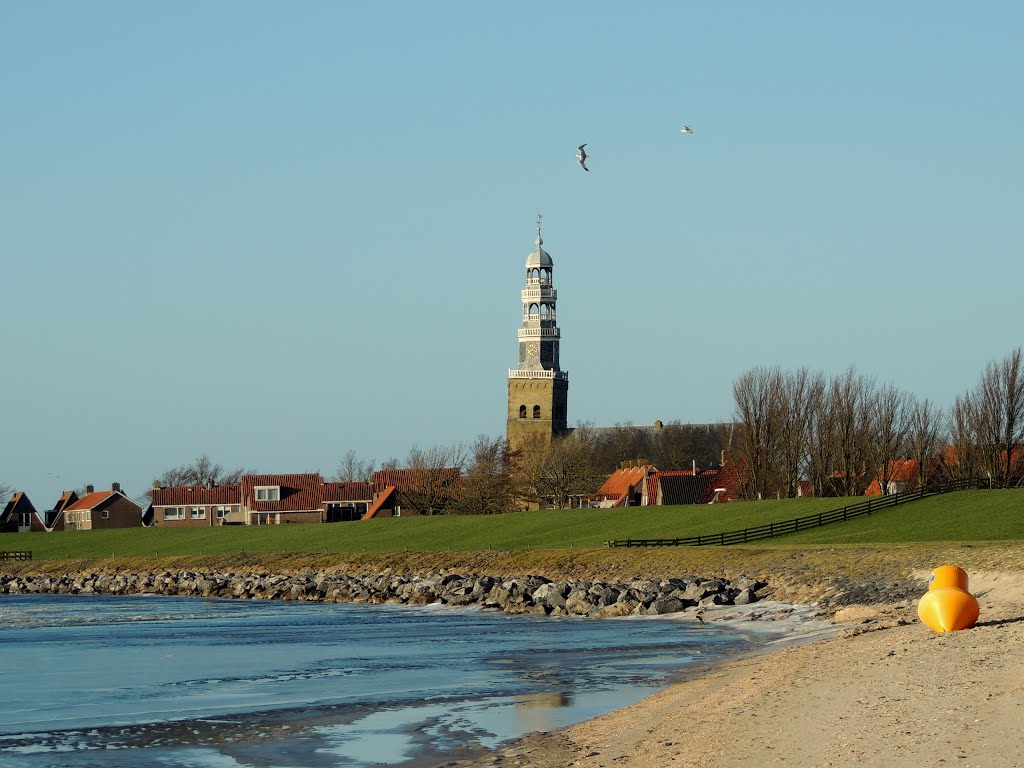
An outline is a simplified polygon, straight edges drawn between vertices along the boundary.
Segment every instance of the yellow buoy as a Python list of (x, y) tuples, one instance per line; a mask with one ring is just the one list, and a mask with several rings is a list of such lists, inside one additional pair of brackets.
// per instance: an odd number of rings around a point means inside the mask
[(968, 592), (968, 577), (965, 571), (956, 566), (946, 565), (935, 569), (932, 573), (928, 592), (921, 598), (918, 608), (918, 616), (926, 626), (936, 632), (948, 632), (974, 627), (979, 615), (979, 607), (977, 599)]

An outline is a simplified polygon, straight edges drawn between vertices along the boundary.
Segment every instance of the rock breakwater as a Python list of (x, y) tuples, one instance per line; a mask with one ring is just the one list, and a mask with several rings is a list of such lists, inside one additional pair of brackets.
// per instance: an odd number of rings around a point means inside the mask
[(64, 575), (0, 575), (0, 594), (147, 594), (240, 599), (277, 599), (319, 602), (416, 605), (441, 604), (498, 610), (513, 614), (566, 615), (601, 618), (634, 615), (660, 615), (713, 606), (741, 605), (756, 602), (768, 583), (747, 577), (728, 579), (688, 576), (660, 580), (638, 579), (615, 581), (576, 579), (557, 581), (534, 575), (512, 578), (467, 574), (388, 574), (357, 576), (325, 572), (308, 572), (295, 574), (171, 571), (144, 573), (98, 571)]

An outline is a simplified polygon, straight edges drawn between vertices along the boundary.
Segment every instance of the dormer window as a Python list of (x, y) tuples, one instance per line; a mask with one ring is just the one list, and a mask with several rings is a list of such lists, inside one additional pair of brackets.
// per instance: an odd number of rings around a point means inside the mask
[(256, 501), (280, 501), (280, 486), (255, 486), (255, 495)]

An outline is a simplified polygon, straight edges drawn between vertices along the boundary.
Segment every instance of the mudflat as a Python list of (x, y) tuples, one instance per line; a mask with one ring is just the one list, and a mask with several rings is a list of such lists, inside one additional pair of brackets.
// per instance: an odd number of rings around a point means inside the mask
[[(844, 607), (831, 617), (838, 631), (825, 639), (803, 638), (804, 643), (736, 660), (678, 684), (629, 707), (556, 732), (535, 734), (491, 754), (446, 765), (530, 768), (664, 768), (671, 766), (738, 768), (761, 766), (946, 766), (998, 768), (1024, 765), (1024, 574), (1020, 571), (969, 571), (971, 592), (980, 599), (981, 615), (975, 628), (946, 634), (930, 632), (916, 617), (916, 599), (881, 605)], [(706, 615), (705, 620), (737, 620), (735, 614)]]

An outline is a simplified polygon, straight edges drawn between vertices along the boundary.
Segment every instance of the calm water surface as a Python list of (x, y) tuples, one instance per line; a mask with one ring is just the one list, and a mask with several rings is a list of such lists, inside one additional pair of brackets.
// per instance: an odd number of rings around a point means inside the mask
[(629, 704), (657, 690), (692, 665), (745, 649), (748, 640), (722, 629), (667, 620), (597, 620), (516, 616), (466, 610), (160, 597), (54, 596), (0, 596), (0, 768), (143, 766), (194, 768), (347, 768), (435, 762), (536, 731), (561, 727)]

